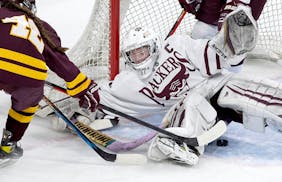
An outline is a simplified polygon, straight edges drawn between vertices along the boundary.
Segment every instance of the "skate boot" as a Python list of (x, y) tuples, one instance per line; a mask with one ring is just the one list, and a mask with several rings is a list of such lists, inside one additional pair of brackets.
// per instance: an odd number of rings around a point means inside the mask
[(12, 133), (9, 131), (5, 129), (3, 131), (3, 136), (0, 147), (0, 162), (1, 160), (10, 159), (16, 159), (20, 158), (23, 154), (23, 150), (19, 145), (18, 147), (17, 142), (13, 141), (10, 141), (11, 137), (12, 137)]

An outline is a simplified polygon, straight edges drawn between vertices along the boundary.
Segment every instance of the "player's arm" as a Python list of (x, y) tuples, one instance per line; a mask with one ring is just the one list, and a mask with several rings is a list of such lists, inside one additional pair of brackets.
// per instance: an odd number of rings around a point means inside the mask
[[(81, 72), (80, 71), (77, 66), (72, 63), (64, 52), (55, 50), (48, 45), (46, 45), (44, 49), (43, 53), (47, 66), (60, 77), (66, 81), (67, 91), (70, 96), (74, 97), (79, 98), (79, 103), (81, 107), (91, 110), (92, 112), (95, 111), (99, 102), (98, 85), (94, 81), (89, 79), (86, 75)], [(53, 42), (55, 46), (61, 46), (60, 38), (52, 27), (48, 23), (43, 22), (43, 26), (48, 31)]]

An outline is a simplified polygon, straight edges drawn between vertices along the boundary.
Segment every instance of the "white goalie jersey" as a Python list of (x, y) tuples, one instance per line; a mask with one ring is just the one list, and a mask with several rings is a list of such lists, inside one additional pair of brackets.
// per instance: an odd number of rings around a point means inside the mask
[[(100, 88), (99, 92), (100, 98), (100, 103), (124, 113), (141, 118), (145, 116), (163, 113), (164, 114), (176, 103), (187, 96), (195, 88), (201, 88), (201, 93), (205, 98), (209, 93), (214, 93), (215, 88), (221, 79), (224, 80), (227, 74), (222, 74), (222, 71), (231, 68), (230, 64), (226, 60), (219, 56), (213, 47), (209, 45), (209, 40), (205, 39), (201, 39), (195, 40), (186, 35), (174, 35), (169, 38), (164, 43), (156, 62), (156, 66), (150, 77), (146, 80), (142, 80), (135, 71), (125, 70), (118, 74), (113, 81), (105, 81), (99, 83)], [(76, 99), (70, 98), (57, 103), (59, 108), (65, 112), (69, 116), (76, 112), (83, 114), (76, 101)], [(207, 83), (209, 77), (220, 74), (222, 78), (218, 79), (220, 76), (217, 77), (216, 84), (212, 86)], [(39, 110), (38, 115), (45, 116), (52, 112), (47, 107), (43, 107), (43, 110)], [(85, 113), (91, 117), (95, 117), (93, 114)], [(242, 59), (239, 55), (238, 62)], [(96, 118), (89, 118), (94, 121)], [(105, 111), (106, 114), (112, 114)], [(52, 91), (49, 95), (52, 96)]]
[(208, 40), (197, 40), (191, 39), (189, 36), (177, 35), (169, 38), (164, 45), (157, 60), (157, 66), (149, 79), (145, 80), (141, 80), (133, 71), (124, 71), (117, 75), (113, 82), (100, 84), (101, 90), (99, 91), (101, 103), (125, 113), (135, 116), (151, 113), (166, 112), (174, 103), (187, 96), (190, 90), (204, 83), (209, 76), (214, 75), (221, 72), (223, 68), (227, 68), (231, 67), (209, 46)]

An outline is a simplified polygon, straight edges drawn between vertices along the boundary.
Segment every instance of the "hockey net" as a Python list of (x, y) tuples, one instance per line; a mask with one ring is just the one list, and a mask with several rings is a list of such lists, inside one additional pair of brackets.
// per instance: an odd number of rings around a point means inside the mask
[[(119, 62), (119, 49), (118, 45), (121, 44), (126, 33), (132, 28), (138, 26), (150, 27), (159, 34), (161, 39), (165, 38), (180, 14), (182, 10), (177, 0), (95, 0), (94, 7), (89, 22), (84, 31), (81, 37), (74, 47), (68, 52), (68, 54), (72, 61), (89, 77), (96, 80), (107, 79), (112, 79), (114, 75), (118, 72)], [(282, 37), (281, 33), (282, 25), (282, 4), (281, 0), (268, 0), (258, 22), (259, 26), (259, 39), (257, 47), (264, 55), (271, 56), (272, 59), (281, 59)], [(191, 14), (187, 14), (177, 29), (176, 33), (190, 33), (195, 22), (194, 16)], [(58, 78), (51, 76), (51, 80), (58, 83)], [(111, 34), (113, 29), (114, 30), (119, 32), (119, 36), (116, 34)], [(111, 17), (117, 18), (116, 14), (120, 14), (119, 19), (112, 20)], [(120, 9), (118, 9), (118, 5), (117, 2), (120, 3)], [(113, 43), (117, 45), (113, 47)]]
[[(149, 27), (159, 34), (161, 39), (164, 40), (181, 13), (182, 9), (177, 0), (95, 0), (91, 16), (87, 25), (81, 37), (72, 49), (67, 53), (71, 60), (89, 77), (98, 82), (103, 79), (112, 79), (117, 74), (119, 69), (124, 65), (122, 59), (119, 54), (119, 47), (128, 31), (136, 26)], [(282, 4), (281, 0), (268, 0), (258, 22), (259, 26), (259, 39), (256, 52), (255, 57), (270, 59), (281, 59), (282, 37)], [(186, 14), (177, 29), (175, 33), (189, 34), (196, 20), (192, 14)], [(45, 94), (55, 102), (67, 96), (49, 88), (45, 88)], [(66, 83), (53, 73), (51, 71), (47, 80), (62, 86)], [(43, 117), (52, 111), (47, 107), (47, 110), (41, 109), (38, 115)], [(67, 104), (71, 104), (71, 100), (70, 103), (62, 102), (62, 107)], [(43, 108), (45, 104), (43, 101)]]

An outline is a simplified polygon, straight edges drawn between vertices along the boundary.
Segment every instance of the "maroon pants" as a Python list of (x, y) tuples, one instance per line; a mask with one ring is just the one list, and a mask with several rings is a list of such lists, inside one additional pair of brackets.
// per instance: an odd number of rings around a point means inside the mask
[(10, 86), (4, 85), (0, 83), (0, 89), (4, 90), (7, 93), (11, 95), (12, 107), (14, 109), (18, 111), (21, 111), (27, 108), (32, 106), (36, 106), (42, 98), (43, 96), (43, 88), (45, 87), (35, 87), (37, 88), (29, 87), (22, 87)]
[[(26, 87), (8, 86), (0, 83), (0, 89), (4, 90), (7, 93), (11, 95), (11, 107), (15, 110), (20, 112), (21, 111), (27, 108), (38, 105), (39, 101), (42, 99), (43, 95), (43, 87), (31, 88), (33, 87)], [(13, 135), (12, 136), (11, 141), (18, 141), (21, 139), (25, 132), (29, 124), (30, 123), (22, 123), (16, 120), (9, 116), (8, 116), (6, 124), (6, 129), (10, 131)]]

